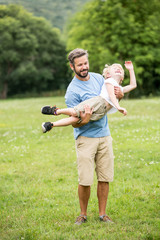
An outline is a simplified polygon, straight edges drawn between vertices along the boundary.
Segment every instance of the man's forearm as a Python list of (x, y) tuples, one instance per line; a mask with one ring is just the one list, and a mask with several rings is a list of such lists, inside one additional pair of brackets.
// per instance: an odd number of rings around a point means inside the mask
[(78, 128), (83, 126), (87, 124), (90, 120), (91, 115), (90, 114), (86, 114), (85, 118), (81, 121), (78, 123), (78, 122), (71, 125), (75, 128)]

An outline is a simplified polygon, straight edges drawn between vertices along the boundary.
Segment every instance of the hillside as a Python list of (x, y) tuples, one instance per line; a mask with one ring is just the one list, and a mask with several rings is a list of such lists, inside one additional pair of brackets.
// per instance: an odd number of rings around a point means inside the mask
[(18, 4), (22, 5), (25, 9), (32, 13), (36, 16), (41, 16), (45, 18), (50, 21), (53, 26), (58, 28), (61, 30), (63, 30), (65, 24), (68, 18), (72, 16), (73, 14), (81, 9), (85, 3), (91, 1), (89, 0), (41, 0), (27, 0), (29, 1), (23, 0), (0, 0), (0, 5), (9, 4), (11, 3)]

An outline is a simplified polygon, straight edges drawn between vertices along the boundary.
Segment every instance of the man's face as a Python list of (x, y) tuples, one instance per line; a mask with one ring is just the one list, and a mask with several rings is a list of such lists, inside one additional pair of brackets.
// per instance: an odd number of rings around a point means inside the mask
[(84, 55), (84, 56), (77, 58), (74, 59), (74, 65), (75, 66), (71, 65), (72, 70), (76, 73), (75, 74), (81, 78), (86, 78), (88, 75), (89, 68), (89, 64), (87, 56)]

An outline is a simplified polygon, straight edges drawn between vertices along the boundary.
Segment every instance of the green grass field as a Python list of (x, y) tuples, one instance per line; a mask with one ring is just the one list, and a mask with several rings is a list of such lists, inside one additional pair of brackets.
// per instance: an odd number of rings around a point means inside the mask
[(110, 184), (110, 190), (107, 207), (107, 213), (113, 220), (115, 224), (108, 224), (100, 222), (98, 216), (98, 206), (96, 194), (96, 186), (97, 182), (95, 176), (88, 208), (88, 222), (80, 226), (75, 225), (74, 222), (79, 213), (79, 206), (77, 190), (77, 172), (75, 146), (72, 127), (56, 128), (44, 135), (41, 131), (41, 123), (45, 121), (51, 121), (53, 117), (40, 114), (40, 110), (42, 106), (50, 104), (55, 104), (59, 107), (65, 107), (64, 97), (57, 97), (53, 98), (38, 98), (0, 101), (0, 240), (79, 240), (83, 239), (100, 240), (122, 240), (143, 239), (154, 240), (160, 239), (160, 140), (160, 98), (136, 100), (122, 100), (121, 106), (126, 107), (129, 114), (125, 117), (119, 113), (109, 115), (109, 123), (111, 134), (114, 140), (113, 144), (115, 159), (115, 175), (114, 182)]

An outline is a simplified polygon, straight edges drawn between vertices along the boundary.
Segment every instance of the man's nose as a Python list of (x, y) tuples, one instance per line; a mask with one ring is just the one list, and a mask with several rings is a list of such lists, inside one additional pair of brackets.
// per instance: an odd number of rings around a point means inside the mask
[(86, 69), (88, 67), (85, 65), (83, 65), (83, 69)]

